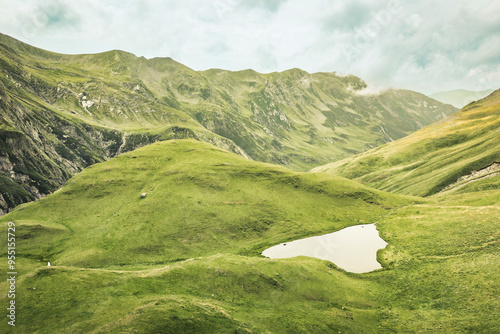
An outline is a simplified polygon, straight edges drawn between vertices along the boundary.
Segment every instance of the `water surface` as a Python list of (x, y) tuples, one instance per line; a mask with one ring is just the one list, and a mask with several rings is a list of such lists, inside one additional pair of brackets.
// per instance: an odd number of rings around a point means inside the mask
[(307, 256), (330, 261), (339, 267), (347, 271), (355, 273), (363, 273), (382, 268), (380, 264), (376, 259), (376, 254), (379, 249), (383, 249), (387, 244), (380, 236), (374, 224), (365, 224), (348, 227), (339, 231), (319, 236), (316, 236), (280, 244), (269, 248), (262, 252), (264, 256), (275, 259), (284, 258), (289, 258), (299, 256)]

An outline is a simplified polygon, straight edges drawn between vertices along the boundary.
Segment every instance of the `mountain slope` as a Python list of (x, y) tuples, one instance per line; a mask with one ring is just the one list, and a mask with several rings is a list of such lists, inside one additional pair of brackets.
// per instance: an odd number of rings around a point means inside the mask
[(48, 194), (86, 166), (158, 140), (191, 138), (206, 142), (256, 160), (284, 165), (296, 170), (305, 170), (322, 163), (346, 157), (401, 137), (452, 113), (455, 109), (415, 92), (400, 90), (389, 90), (378, 95), (364, 95), (366, 84), (355, 76), (341, 77), (331, 73), (312, 74), (296, 69), (280, 73), (262, 74), (250, 70), (235, 72), (216, 70), (197, 72), (169, 58), (147, 59), (117, 50), (91, 55), (63, 55), (41, 50), (0, 34), (0, 87), (2, 126), (6, 130), (2, 144), (1, 194), (0, 207), (5, 211), (22, 202)]
[[(286, 169), (241, 158), (207, 144), (187, 140), (161, 142), (121, 155), (107, 162), (88, 167), (51, 196), (13, 212), (8, 219), (19, 221), (29, 220), (25, 231), (50, 224), (47, 229), (57, 229), (62, 232), (54, 236), (54, 246), (44, 254), (30, 254), (30, 257), (49, 260), (55, 264), (99, 267), (111, 264), (160, 263), (221, 252), (259, 252), (262, 248), (280, 240), (320, 233), (330, 229), (339, 229), (359, 220), (368, 221), (376, 217), (401, 198), (370, 189), (343, 178), (292, 172)], [(349, 208), (356, 208), (357, 213), (351, 213)], [(146, 192), (145, 199), (139, 195)]]
[[(377, 191), (343, 178), (316, 173), (298, 173), (279, 167), (248, 160), (194, 139), (156, 143), (89, 167), (53, 194), (33, 203), (25, 204), (0, 219), (0, 232), (6, 235), (9, 221), (16, 227), (16, 267), (19, 273), (16, 283), (16, 328), (0, 323), (1, 333), (27, 332), (74, 333), (212, 333), (216, 332), (257, 333), (313, 333), (334, 332), (355, 333), (398, 332), (498, 332), (500, 303), (498, 298), (500, 275), (496, 265), (499, 260), (499, 189), (429, 200), (414, 198)], [(348, 274), (330, 262), (304, 257), (271, 260), (258, 255), (268, 246), (297, 238), (333, 231), (360, 222), (375, 223), (389, 246), (377, 255), (385, 269), (365, 274)], [(0, 295), (6, 295), (10, 286), (4, 278), (0, 284)], [(7, 238), (1, 238), (0, 247), (5, 258)], [(7, 261), (1, 261), (0, 270), (7, 273)]]
[[(9, 220), (16, 224), (16, 262), (22, 272), (18, 280), (18, 314), (29, 316), (30, 322), (20, 315), (17, 330), (63, 332), (120, 332), (130, 328), (143, 332), (212, 332), (245, 329), (255, 332), (293, 330), (341, 330), (373, 328), (375, 314), (364, 304), (373, 298), (365, 293), (370, 285), (343, 273), (334, 265), (311, 259), (275, 261), (259, 256), (263, 249), (286, 240), (333, 231), (360, 222), (372, 222), (392, 207), (409, 203), (416, 199), (379, 192), (343, 178), (294, 172), (281, 167), (251, 161), (210, 145), (192, 140), (177, 140), (152, 144), (87, 168), (53, 194), (38, 201), (22, 205), (1, 219), (2, 232)], [(362, 321), (353, 326), (345, 316), (354, 312)], [(319, 314), (295, 313), (306, 304)], [(84, 314), (74, 309), (76, 304), (89, 310)], [(60, 312), (60, 321), (47, 322)], [(58, 293), (47, 294), (58, 285)], [(51, 261), (52, 268), (46, 268), (46, 261)], [(0, 286), (1, 293), (5, 286), (5, 280)], [(0, 327), (9, 332), (4, 322)], [(275, 317), (283, 317), (278, 325)]]
[[(336, 174), (360, 181), (376, 188), (399, 193), (427, 196), (443, 190), (451, 190), (472, 181), (495, 176), (498, 172), (498, 164), (500, 160), (500, 141), (498, 140), (500, 131), (500, 89), (480, 101), (469, 104), (459, 112), (442, 121), (424, 128), (406, 137), (352, 158), (333, 163), (313, 169), (313, 171)], [(495, 178), (490, 178), (483, 182), (495, 182)]]
[[(242, 152), (234, 143), (205, 129), (184, 113), (156, 105), (151, 106), (147, 116), (135, 119), (129, 123), (139, 131), (126, 126), (120, 127), (102, 121), (82, 118), (78, 115), (78, 111), (89, 113), (88, 108), (92, 104), (84, 94), (72, 96), (64, 89), (64, 84), (84, 83), (90, 86), (98, 76), (98, 72), (63, 65), (64, 59), (73, 57), (55, 54), (35, 48), (14, 40), (4, 35), (0, 35), (0, 213), (5, 212), (21, 203), (45, 196), (57, 189), (73, 175), (89, 165), (106, 160), (120, 153), (161, 139), (182, 138), (197, 138), (237, 152)], [(119, 88), (120, 82), (116, 81), (107, 85), (101, 84), (101, 90), (111, 92), (114, 96), (113, 104), (118, 107), (120, 103), (132, 108), (136, 107), (147, 108), (148, 100)], [(161, 124), (161, 126), (150, 130), (151, 124)], [(60, 81), (64, 76), (71, 77), (70, 81)], [(52, 66), (53, 62), (61, 62), (59, 67)], [(80, 62), (79, 67), (86, 67), (85, 62)]]
[(495, 90), (491, 89), (480, 91), (470, 91), (461, 89), (452, 91), (438, 92), (428, 96), (443, 103), (450, 104), (457, 108), (461, 108), (474, 101), (480, 100), (489, 95)]

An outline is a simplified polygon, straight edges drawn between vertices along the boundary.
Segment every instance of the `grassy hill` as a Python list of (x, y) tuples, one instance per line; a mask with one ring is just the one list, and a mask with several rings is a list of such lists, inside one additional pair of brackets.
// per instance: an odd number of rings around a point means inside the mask
[(1, 158), (0, 207), (4, 212), (20, 203), (51, 193), (73, 175), (90, 165), (156, 141), (189, 138), (207, 142), (255, 160), (283, 165), (295, 170), (304, 171), (321, 164), (361, 152), (406, 135), (456, 111), (453, 107), (443, 104), (418, 93), (404, 90), (389, 90), (377, 95), (364, 95), (365, 81), (353, 76), (339, 76), (334, 73), (309, 73), (296, 69), (275, 73), (263, 74), (250, 70), (234, 72), (215, 69), (197, 72), (169, 58), (148, 59), (117, 50), (90, 55), (63, 55), (42, 50), (0, 34), (0, 132)]
[[(16, 328), (0, 321), (0, 333), (436, 333), (500, 333), (500, 270), (500, 189), (498, 133), (500, 90), (452, 115), (411, 135), (354, 157), (318, 169), (328, 173), (303, 173), (251, 159), (273, 162), (302, 171), (322, 161), (339, 159), (401, 137), (454, 111), (413, 91), (389, 90), (379, 95), (364, 95), (365, 82), (353, 76), (341, 77), (333, 73), (310, 74), (297, 69), (264, 75), (250, 70), (235, 72), (216, 70), (196, 72), (168, 58), (144, 59), (118, 50), (95, 55), (61, 55), (38, 49), (0, 34), (0, 209), (35, 199), (0, 218), (0, 307), (5, 311), (9, 302), (7, 235), (9, 221), (15, 224), (16, 252)], [(269, 246), (300, 238), (331, 232), (362, 223), (375, 223), (388, 246), (376, 255), (383, 269), (363, 274), (347, 273), (330, 262), (304, 257), (271, 260), (259, 254)], [(339, 173), (355, 180), (330, 174)]]
[[(496, 316), (500, 310), (498, 298), (500, 274), (496, 268), (499, 258), (499, 189), (445, 196), (430, 200), (385, 193), (343, 178), (317, 173), (296, 173), (281, 167), (254, 162), (207, 144), (189, 139), (156, 143), (89, 167), (52, 195), (32, 203), (24, 204), (0, 220), (1, 232), (5, 235), (9, 220), (16, 224), (16, 265), (19, 272), (16, 289), (17, 320), (15, 330), (2, 321), (0, 331), (7, 333), (89, 333), (307, 333), (330, 332), (355, 333), (396, 332), (464, 332), (487, 333), (499, 331), (500, 323)], [(289, 240), (334, 231), (360, 222), (375, 223), (389, 246), (377, 255), (385, 269), (365, 274), (348, 274), (329, 262), (305, 257), (271, 260), (258, 255), (266, 247)], [(7, 282), (0, 283), (1, 306), (6, 304)], [(7, 273), (6, 261), (1, 261), (0, 270)], [(0, 243), (5, 253), (6, 237)]]
[(497, 182), (494, 176), (498, 174), (498, 162), (500, 162), (500, 144), (499, 140), (500, 122), (500, 91), (498, 90), (482, 100), (469, 104), (460, 111), (444, 120), (426, 127), (404, 138), (359, 155), (355, 157), (316, 168), (313, 171), (342, 175), (379, 189), (405, 194), (428, 196), (444, 190), (451, 191), (461, 186), (468, 186), (463, 191), (474, 186), (470, 182), (481, 180), (482, 189), (488, 189), (487, 184), (493, 184), (490, 188), (496, 189)]
[[(366, 304), (365, 284), (325, 262), (309, 259), (274, 261), (259, 256), (264, 249), (280, 242), (337, 230), (361, 222), (373, 222), (390, 209), (416, 200), (370, 189), (355, 182), (332, 176), (293, 172), (284, 168), (251, 161), (210, 145), (191, 140), (156, 143), (85, 169), (52, 195), (35, 202), (24, 205), (2, 218), (2, 234), (6, 229), (6, 222), (13, 221), (16, 225), (17, 264), (22, 275), (19, 279), (19, 330), (28, 331), (120, 332), (128, 328), (135, 328), (143, 332), (221, 331), (231, 328), (280, 331), (286, 329), (271, 316), (260, 312), (270, 309), (294, 330), (320, 328), (342, 330), (352, 328), (348, 315), (356, 309), (361, 318), (370, 319), (374, 316)], [(311, 317), (304, 308), (296, 318), (286, 320), (287, 315), (304, 306), (304, 297), (313, 312), (320, 300), (319, 315)], [(372, 325), (361, 323), (354, 326), (361, 329)], [(47, 260), (54, 266), (47, 269)]]
[[(0, 213), (6, 212), (18, 204), (42, 197), (56, 190), (73, 175), (90, 165), (107, 160), (121, 152), (129, 151), (155, 141), (176, 138), (194, 138), (216, 144), (221, 147), (237, 152), (242, 152), (232, 141), (210, 132), (184, 113), (155, 102), (154, 98), (137, 92), (130, 88), (125, 75), (111, 78), (102, 75), (103, 66), (113, 67), (108, 61), (122, 52), (113, 52), (92, 56), (65, 56), (34, 48), (0, 33)], [(97, 106), (92, 107), (93, 102), (87, 100), (85, 89), (97, 82), (102, 95), (109, 94), (111, 100), (106, 102), (117, 108), (115, 114), (123, 120), (120, 124), (112, 121), (114, 117), (107, 117), (108, 112)], [(119, 112), (120, 105), (125, 105), (129, 112), (127, 116)], [(82, 88), (73, 94), (65, 86)], [(88, 118), (82, 117), (80, 113), (87, 114)], [(96, 107), (99, 112), (92, 112)], [(140, 110), (141, 116), (136, 116)]]
[[(242, 254), (259, 254), (263, 247), (270, 246), (279, 240), (287, 240), (342, 228), (361, 220), (372, 221), (402, 198), (365, 187), (357, 183), (342, 178), (304, 173), (297, 173), (272, 165), (267, 165), (241, 158), (207, 144), (189, 140), (161, 142), (124, 154), (107, 162), (92, 166), (73, 178), (62, 188), (49, 197), (21, 207), (4, 219), (27, 223), (17, 228), (29, 236), (33, 230), (54, 236), (44, 252), (29, 253), (30, 258), (51, 262), (56, 265), (75, 265), (87, 267), (163, 263), (223, 252)], [(26, 246), (22, 241), (20, 247), (26, 250), (34, 240), (28, 237)], [(144, 199), (141, 193), (148, 193)]]

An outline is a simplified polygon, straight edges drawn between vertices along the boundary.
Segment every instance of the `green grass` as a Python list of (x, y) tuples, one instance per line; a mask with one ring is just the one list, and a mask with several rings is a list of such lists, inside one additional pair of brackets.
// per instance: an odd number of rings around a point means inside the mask
[(390, 244), (381, 254), (382, 263), (391, 270), (375, 273), (371, 278), (378, 282), (381, 289), (378, 299), (381, 304), (390, 305), (386, 311), (387, 318), (382, 322), (386, 327), (399, 332), (493, 333), (500, 331), (500, 323), (495, 315), (500, 311), (500, 303), (497, 297), (500, 292), (500, 273), (496, 264), (500, 261), (500, 236), (498, 232), (500, 213), (500, 190), (487, 192), (470, 193), (465, 196), (444, 196), (432, 204), (422, 204), (394, 211), (377, 225), (383, 238)]
[(40, 268), (21, 281), (18, 301), (28, 301), (20, 304), (17, 330), (24, 332), (73, 332), (120, 333), (129, 330), (145, 333), (190, 333), (245, 332), (241, 330), (295, 333), (321, 331), (363, 332), (373, 331), (376, 317), (370, 283), (349, 276), (339, 271), (333, 265), (318, 260), (303, 258), (276, 261), (257, 257), (246, 257), (225, 254), (206, 257), (178, 263), (165, 267), (131, 272), (101, 269), (96, 270), (62, 267)]
[[(4, 35), (0, 35), (1, 63), (0, 80), (11, 90), (23, 96), (22, 100), (35, 101), (56, 113), (66, 114), (90, 124), (127, 132), (140, 130), (145, 134), (173, 127), (191, 128), (203, 140), (201, 133), (208, 131), (236, 145), (256, 160), (283, 165), (295, 170), (304, 171), (323, 163), (352, 155), (391, 140), (380, 130), (381, 125), (394, 138), (398, 138), (438, 119), (455, 111), (453, 107), (438, 102), (416, 92), (391, 90), (376, 96), (357, 95), (354, 90), (362, 90), (367, 84), (355, 76), (342, 77), (332, 73), (308, 73), (297, 68), (278, 73), (262, 74), (251, 70), (239, 71), (210, 70), (197, 72), (169, 58), (146, 59), (118, 50), (86, 55), (62, 55), (38, 49)], [(83, 108), (84, 98), (93, 104)], [(311, 138), (309, 129), (316, 131), (316, 136)], [(342, 138), (347, 132), (350, 137), (349, 141)], [(10, 77), (2, 78), (2, 71)], [(218, 144), (219, 140), (210, 143)]]
[[(140, 59), (118, 50), (95, 55), (63, 56), (12, 42), (2, 35), (2, 68), (29, 89), (16, 89), (10, 80), (1, 81), (10, 95), (23, 110), (34, 110), (32, 123), (43, 129), (43, 112), (53, 111), (58, 120), (88, 139), (84, 130), (98, 125), (105, 140), (121, 141), (120, 132), (103, 129), (117, 128), (126, 132), (127, 149), (160, 140), (192, 138), (155, 143), (85, 169), (52, 195), (21, 207), (0, 219), (0, 234), (6, 237), (8, 221), (16, 224), (16, 329), (0, 321), (0, 333), (436, 333), (500, 333), (499, 238), (500, 204), (499, 175), (424, 198), (404, 196), (376, 190), (344, 178), (323, 173), (299, 173), (277, 166), (249, 160), (197, 140), (209, 142), (236, 152), (238, 145), (262, 160), (289, 165), (298, 169), (376, 144), (412, 130), (417, 118), (405, 123), (405, 110), (418, 110), (411, 92), (389, 91), (378, 97), (355, 97), (346, 86), (362, 89), (365, 83), (355, 77), (340, 78), (330, 73), (308, 74), (297, 69), (263, 76), (251, 70), (236, 72), (217, 70), (196, 72), (169, 59)], [(481, 168), (498, 158), (498, 94), (489, 99), (473, 103), (452, 118), (429, 127), (409, 137), (336, 165), (335, 170), (380, 188), (408, 194), (430, 195), (472, 170)], [(367, 274), (350, 274), (325, 261), (305, 257), (271, 260), (259, 255), (265, 248), (286, 241), (339, 230), (350, 225), (374, 222), (389, 245), (377, 255), (384, 268)], [(85, 90), (89, 98), (117, 96), (130, 102), (119, 105), (131, 119), (116, 116), (107, 106), (94, 118), (82, 110), (74, 93)], [(7, 273), (7, 238), (1, 237), (0, 272)], [(8, 285), (4, 278), (0, 283), (0, 307), (6, 311)], [(67, 91), (54, 103), (52, 94), (61, 81)], [(158, 101), (162, 108), (141, 114), (134, 111), (138, 106), (147, 110)], [(378, 111), (386, 114), (383, 130), (373, 117)], [(11, 122), (1, 119), (3, 132), (16, 132)], [(261, 125), (273, 125), (274, 141)], [(52, 141), (65, 135), (56, 131), (46, 136)], [(256, 116), (250, 102), (255, 102), (261, 115)], [(76, 149), (78, 140), (70, 140), (70, 146)], [(138, 83), (140, 90), (130, 93)], [(37, 81), (42, 74), (47, 80)]]
[[(146, 332), (199, 331), (214, 332), (241, 327), (259, 332), (264, 330), (296, 332), (310, 331), (316, 328), (347, 330), (370, 327), (374, 316), (364, 295), (364, 284), (325, 262), (305, 258), (274, 262), (259, 255), (265, 248), (284, 241), (333, 231), (361, 222), (373, 222), (390, 209), (417, 200), (373, 190), (343, 178), (294, 172), (283, 168), (251, 161), (209, 145), (192, 140), (156, 143), (86, 169), (51, 196), (22, 206), (2, 219), (4, 234), (7, 220), (16, 223), (18, 265), (22, 274), (19, 280), (19, 327), (24, 332), (69, 330), (77, 332), (120, 332), (130, 327)], [(353, 325), (350, 314), (354, 313), (363, 321)], [(46, 261), (56, 267), (45, 268)], [(278, 324), (272, 313), (282, 319)], [(288, 317), (300, 310), (298, 317)], [(28, 323), (22, 314), (31, 316)], [(304, 310), (304, 297), (309, 306)], [(307, 314), (318, 311), (313, 318)], [(48, 292), (57, 287), (58, 293)]]
[[(434, 196), (426, 200), (381, 192), (342, 178), (316, 173), (298, 173), (279, 167), (250, 161), (210, 145), (191, 140), (177, 140), (153, 144), (86, 169), (53, 195), (33, 203), (23, 205), (0, 221), (4, 235), (8, 220), (16, 223), (18, 280), (16, 296), (18, 317), (16, 331), (23, 333), (121, 333), (131, 331), (142, 333), (301, 333), (335, 332), (354, 333), (404, 332), (494, 333), (500, 329), (496, 315), (500, 310), (498, 281), (500, 201), (499, 189)], [(376, 222), (382, 236), (390, 245), (377, 255), (384, 269), (365, 274), (347, 273), (329, 262), (305, 257), (271, 260), (258, 255), (267, 247), (288, 240), (334, 231), (361, 222)], [(2, 332), (14, 332), (4, 323), (0, 324)], [(4, 294), (8, 285), (1, 283), (0, 288)], [(7, 272), (4, 260), (0, 270)], [(53, 266), (45, 267), (48, 260)]]
[[(274, 243), (342, 228), (362, 220), (366, 222), (373, 221), (399, 201), (406, 203), (408, 199), (378, 192), (342, 178), (304, 173), (295, 173), (285, 169), (240, 158), (209, 145), (189, 140), (157, 143), (120, 156), (105, 163), (94, 165), (67, 182), (66, 186), (52, 195), (33, 204), (23, 206), (1, 221), (34, 218), (43, 226), (47, 222), (56, 223), (72, 232), (70, 236), (60, 235), (60, 241), (43, 257), (58, 265), (72, 265), (98, 267), (142, 263), (161, 263), (222, 252), (254, 255)], [(148, 194), (146, 198), (139, 197), (144, 191)]]
[[(258, 161), (276, 164), (298, 171), (306, 171), (313, 167), (350, 156), (403, 136), (457, 110), (415, 92), (400, 90), (390, 90), (378, 95), (367, 96), (356, 93), (367, 86), (364, 81), (354, 76), (343, 77), (332, 73), (308, 73), (297, 68), (277, 73), (263, 74), (250, 70), (236, 72), (221, 70), (195, 71), (169, 58), (148, 59), (117, 50), (97, 54), (63, 55), (35, 48), (0, 33), (0, 132), (18, 138), (15, 142), (0, 137), (0, 149), (19, 166), (18, 172), (29, 177), (30, 181), (16, 183), (30, 193), (35, 187), (41, 195), (49, 195), (70, 177), (90, 165), (156, 141), (190, 138), (205, 142)], [(0, 186), (0, 193), (18, 198), (16, 188)], [(20, 202), (29, 201), (25, 195)], [(13, 208), (17, 202), (7, 207)]]

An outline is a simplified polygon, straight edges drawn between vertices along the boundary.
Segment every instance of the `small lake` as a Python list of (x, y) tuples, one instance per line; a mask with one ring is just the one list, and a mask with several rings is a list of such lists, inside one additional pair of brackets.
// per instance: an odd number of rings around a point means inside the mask
[(280, 244), (269, 248), (262, 252), (262, 255), (273, 259), (288, 258), (299, 256), (307, 256), (330, 261), (339, 267), (349, 272), (358, 273), (364, 273), (383, 268), (376, 259), (376, 254), (379, 249), (383, 249), (387, 244), (380, 236), (374, 224), (365, 224), (348, 227), (336, 232), (323, 235), (306, 238)]

